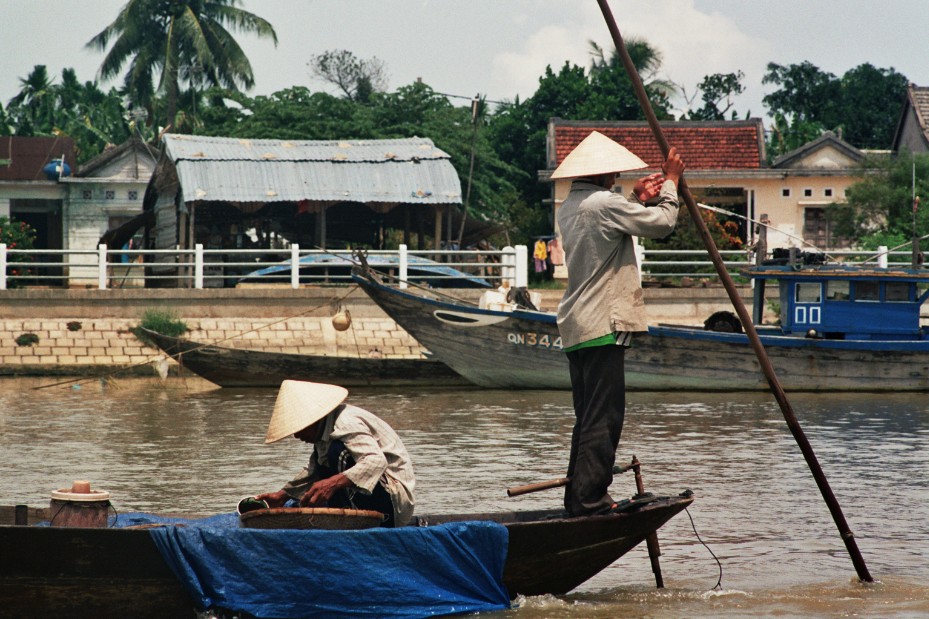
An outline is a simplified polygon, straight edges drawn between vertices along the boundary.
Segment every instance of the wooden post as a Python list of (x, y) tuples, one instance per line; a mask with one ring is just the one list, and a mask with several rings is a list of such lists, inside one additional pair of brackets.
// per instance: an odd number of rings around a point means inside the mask
[[(755, 265), (762, 265), (767, 253), (767, 236), (768, 218), (766, 214), (761, 214), (759, 218), (759, 224), (757, 227), (757, 237), (754, 248), (755, 254)], [(765, 279), (756, 279), (752, 281), (754, 285), (753, 292), (753, 320), (756, 325), (760, 325), (763, 323), (765, 296)]]
[[(646, 538), (646, 542), (652, 570), (655, 577), (657, 588), (664, 588), (663, 581), (659, 559), (661, 553), (656, 532), (652, 531)], [(645, 493), (643, 480), (641, 474), (641, 464), (634, 454), (630, 466), (634, 473), (635, 483), (638, 495), (642, 495)]]

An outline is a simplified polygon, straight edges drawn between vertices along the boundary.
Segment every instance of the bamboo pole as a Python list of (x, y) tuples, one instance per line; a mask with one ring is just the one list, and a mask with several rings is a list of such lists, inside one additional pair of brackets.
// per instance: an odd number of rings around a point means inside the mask
[[(873, 581), (844, 515), (812, 448), (798, 421), (786, 394), (781, 386), (746, 308), (727, 270), (683, 176), (678, 187), (679, 194), (683, 197), (693, 221), (732, 303), (740, 319), (763, 372), (780, 407), (786, 422), (808, 465), (844, 542), (860, 580), (867, 582)], [(652, 108), (642, 82), (627, 50), (614, 18), (606, 0), (597, 0), (609, 29), (620, 58), (627, 72), (643, 111), (664, 156), (668, 155), (670, 148)]]

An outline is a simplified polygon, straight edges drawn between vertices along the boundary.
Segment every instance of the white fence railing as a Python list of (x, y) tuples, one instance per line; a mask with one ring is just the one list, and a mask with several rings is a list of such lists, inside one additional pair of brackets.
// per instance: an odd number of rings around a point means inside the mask
[[(0, 289), (21, 286), (112, 288), (153, 286), (191, 288), (212, 288), (274, 283), (296, 288), (303, 284), (345, 284), (350, 282), (351, 253), (346, 250), (303, 250), (297, 245), (281, 250), (235, 249), (206, 249), (200, 244), (192, 250), (152, 250), (108, 249), (104, 244), (93, 250), (12, 249), (0, 243)], [(528, 286), (530, 257), (525, 245), (493, 251), (412, 250), (402, 245), (399, 250), (367, 251), (369, 261), (382, 263), (380, 269), (398, 278), (401, 286), (415, 282), (437, 287), (460, 287), (481, 279), (494, 288), (507, 279), (515, 287)], [(641, 271), (645, 279), (703, 278), (712, 280), (718, 277), (705, 250), (648, 250), (639, 248)], [(868, 252), (847, 250), (832, 250), (828, 258), (852, 264), (860, 263), (905, 265), (911, 262), (911, 251)], [(724, 265), (733, 277), (755, 261), (747, 251), (720, 251)], [(422, 268), (422, 259), (434, 261), (433, 266), (457, 271)], [(298, 270), (288, 267), (299, 263)]]
[[(349, 250), (303, 250), (297, 245), (281, 250), (235, 249), (206, 249), (198, 243), (193, 250), (152, 250), (110, 249), (101, 244), (96, 250), (20, 250), (0, 243), (0, 290), (20, 286), (121, 288), (125, 287), (166, 286), (198, 289), (236, 286), (276, 284), (297, 288), (302, 284), (343, 284), (351, 282), (351, 268), (356, 262)], [(402, 244), (399, 251), (366, 251), (367, 260), (380, 271), (397, 277), (401, 288), (414, 281), (435, 287), (497, 287), (504, 280), (517, 287), (528, 286), (528, 251), (526, 246), (507, 247), (501, 250), (481, 251), (410, 250)]]

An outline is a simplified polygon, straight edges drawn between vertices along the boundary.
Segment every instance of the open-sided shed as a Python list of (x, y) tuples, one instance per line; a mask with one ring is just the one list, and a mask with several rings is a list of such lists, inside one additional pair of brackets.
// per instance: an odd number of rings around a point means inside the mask
[(191, 248), (198, 242), (209, 248), (239, 249), (246, 247), (273, 249), (283, 242), (298, 243), (303, 247), (337, 248), (350, 244), (379, 248), (384, 245), (386, 229), (402, 230), (404, 242), (410, 243), (411, 234), (417, 234), (416, 246), (423, 249), (428, 234), (437, 248), (442, 239), (442, 220), (461, 206), (461, 183), (448, 155), (426, 138), (379, 140), (334, 140), (318, 141), (234, 138), (165, 134), (163, 156), (148, 186), (144, 207), (155, 212), (149, 245), (158, 248)]

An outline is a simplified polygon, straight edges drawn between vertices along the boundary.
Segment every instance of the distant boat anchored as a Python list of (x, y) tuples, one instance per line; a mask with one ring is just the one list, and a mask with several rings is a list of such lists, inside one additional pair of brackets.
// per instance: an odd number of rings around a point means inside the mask
[[(755, 326), (783, 389), (798, 391), (929, 391), (929, 333), (920, 324), (920, 310), (929, 295), (929, 271), (919, 268), (826, 264), (814, 254), (801, 254), (799, 263), (776, 260), (744, 270), (760, 286), (771, 280), (779, 282), (780, 326)], [(479, 386), (494, 388), (570, 389), (567, 362), (554, 313), (531, 311), (519, 307), (488, 309), (435, 293), (403, 291), (382, 282), (376, 274), (356, 268), (354, 279), (389, 316), (440, 360)], [(706, 320), (705, 326), (649, 325), (648, 332), (636, 335), (625, 359), (626, 386), (631, 390), (751, 391), (770, 389), (738, 318), (730, 312), (718, 312)]]
[[(490, 288), (491, 284), (487, 280), (421, 256), (407, 255), (408, 281), (435, 288)], [(359, 264), (350, 251), (308, 254), (299, 259), (299, 281), (303, 284), (318, 283), (322, 281), (350, 281), (352, 267)], [(239, 280), (238, 284), (287, 283), (291, 281), (292, 264), (290, 260), (248, 273)], [(400, 258), (395, 252), (391, 254), (372, 254), (366, 255), (367, 264), (376, 271), (395, 277), (399, 276)]]
[(425, 386), (436, 387), (467, 386), (471, 384), (443, 363), (430, 359), (353, 357), (283, 353), (227, 347), (179, 338), (140, 328), (144, 334), (164, 352), (176, 360), (180, 366), (221, 387), (242, 388), (278, 387), (286, 379), (339, 384), (346, 387), (398, 387)]

